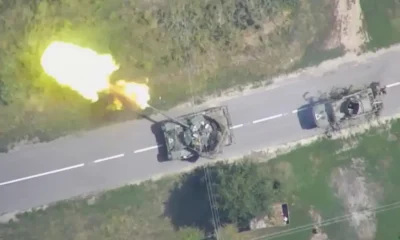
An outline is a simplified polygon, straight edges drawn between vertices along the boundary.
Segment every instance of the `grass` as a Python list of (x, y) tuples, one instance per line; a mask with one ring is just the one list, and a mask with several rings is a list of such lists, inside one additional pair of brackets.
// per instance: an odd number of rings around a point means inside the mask
[(369, 43), (367, 45), (367, 49), (372, 50), (376, 50), (380, 48), (384, 48), (396, 43), (400, 42), (400, 27), (399, 23), (400, 19), (400, 16), (398, 12), (400, 9), (400, 5), (398, 1), (392, 0), (360, 0), (361, 6), (364, 15), (364, 19), (365, 27), (370, 39)]
[(107, 192), (94, 200), (94, 204), (85, 199), (81, 200), (67, 201), (60, 203), (46, 210), (39, 211), (34, 213), (25, 213), (20, 216), (18, 223), (10, 223), (6, 226), (2, 226), (0, 232), (0, 239), (26, 240), (31, 239), (51, 240), (58, 239), (132, 239), (132, 235), (137, 239), (159, 239), (174, 240), (178, 239), (187, 240), (196, 238), (186, 238), (186, 236), (201, 236), (201, 232), (195, 229), (185, 228), (176, 233), (167, 219), (163, 217), (163, 202), (176, 179), (172, 178), (168, 178), (156, 183), (152, 182), (147, 182), (139, 186), (130, 186)]
[[(86, 199), (64, 201), (46, 209), (31, 213), (25, 213), (18, 216), (18, 221), (0, 225), (0, 240), (63, 239), (128, 239), (133, 236), (137, 239), (171, 239), (198, 240), (205, 236), (203, 231), (212, 226), (210, 220), (210, 214), (206, 189), (200, 183), (197, 174), (188, 174), (189, 178), (167, 177), (154, 182), (150, 181), (137, 185), (120, 188), (97, 196), (94, 201)], [(260, 163), (260, 168), (271, 178), (277, 179), (282, 183), (280, 201), (290, 203), (291, 224), (287, 227), (274, 228), (238, 233), (233, 224), (223, 227), (223, 234), (230, 239), (248, 239), (275, 234), (285, 230), (287, 234), (275, 235), (277, 240), (308, 239), (312, 236), (310, 226), (302, 230), (295, 230), (291, 233), (286, 231), (313, 223), (309, 211), (312, 207), (321, 215), (322, 221), (348, 214), (345, 210), (343, 200), (336, 195), (336, 191), (331, 182), (331, 176), (338, 168), (349, 169), (353, 159), (363, 159), (365, 166), (364, 175), (368, 184), (373, 184), (369, 191), (375, 198), (378, 206), (389, 204), (400, 200), (400, 194), (397, 190), (400, 180), (398, 173), (400, 153), (400, 119), (391, 123), (390, 128), (375, 128), (345, 140), (323, 140), (295, 150), (264, 163)], [(400, 208), (394, 208), (377, 214), (377, 224), (376, 239), (394, 239), (398, 237), (398, 231), (393, 224), (400, 215)], [(356, 239), (356, 231), (348, 222), (344, 220), (321, 227), (331, 239)]]
[(305, 51), (301, 57), (292, 67), (292, 71), (302, 68), (313, 66), (318, 64), (324, 61), (342, 56), (345, 52), (342, 46), (332, 49), (326, 49), (324, 45), (330, 34), (335, 23), (335, 17), (333, 13), (333, 5), (328, 5), (328, 9), (332, 10), (329, 12), (320, 11), (320, 3), (316, 0), (311, 0), (310, 3), (310, 11), (314, 13), (313, 16), (315, 24), (317, 24), (317, 29), (321, 29), (315, 35), (312, 41), (305, 47)]
[[(194, 98), (196, 103), (202, 102), (209, 94), (219, 94), (225, 89), (251, 83), (257, 86), (264, 80), (282, 73), (317, 64), (327, 59), (341, 56), (344, 52), (342, 48), (326, 50), (323, 45), (333, 26), (333, 3), (327, 0), (278, 0), (264, 1), (260, 0), (242, 1), (189, 2), (182, 0), (171, 0), (166, 5), (164, 0), (158, 0), (151, 4), (145, 0), (120, 1), (100, 0), (82, 3), (74, 0), (70, 1), (58, 0), (54, 1), (45, 0), (26, 3), (14, 1), (10, 4), (0, 6), (0, 13), (4, 21), (0, 21), (0, 32), (5, 32), (0, 45), (0, 151), (5, 152), (16, 143), (38, 141), (49, 141), (66, 134), (99, 126), (139, 118), (130, 110), (119, 112), (107, 110), (108, 96), (103, 96), (100, 102), (93, 104), (85, 100), (70, 89), (60, 86), (44, 74), (39, 62), (43, 51), (51, 41), (58, 40), (66, 41), (93, 49), (100, 53), (111, 53), (121, 67), (112, 77), (112, 81), (122, 78), (139, 82), (146, 77), (150, 78), (152, 105), (162, 109), (167, 109)], [(399, 2), (392, 0), (361, 0), (365, 29), (371, 39), (367, 46), (368, 50), (374, 50), (394, 44), (400, 40)]]
[[(275, 159), (264, 165), (266, 171), (270, 171), (284, 162), (288, 164), (292, 177), (285, 181), (288, 188), (287, 196), (290, 202), (294, 204), (291, 209), (292, 222), (290, 227), (286, 229), (266, 230), (257, 231), (253, 233), (244, 233), (242, 235), (267, 236), (277, 231), (288, 230), (311, 223), (311, 219), (308, 211), (312, 205), (321, 215), (324, 220), (348, 214), (344, 209), (343, 202), (335, 195), (335, 191), (330, 183), (332, 174), (338, 167), (349, 168), (352, 158), (360, 158), (365, 160), (367, 183), (374, 183), (374, 188), (370, 189), (370, 194), (375, 194), (378, 201), (377, 206), (391, 204), (400, 200), (400, 195), (396, 188), (400, 182), (398, 171), (400, 165), (397, 160), (400, 156), (399, 144), (400, 128), (400, 121), (396, 120), (391, 126), (390, 130), (372, 129), (367, 134), (363, 134), (346, 141), (322, 141), (299, 149)], [(398, 229), (394, 227), (393, 223), (400, 215), (400, 208), (392, 208), (377, 214), (377, 230), (375, 239), (397, 239), (399, 235)], [(356, 233), (347, 220), (321, 227), (331, 239), (357, 239)], [(283, 234), (279, 237), (273, 238), (278, 240), (307, 239), (311, 238), (311, 227), (302, 230), (294, 230), (292, 234)], [(357, 142), (357, 146), (345, 151), (337, 152), (350, 142)], [(286, 175), (281, 171), (275, 171), (270, 172), (278, 175)]]
[(24, 140), (48, 141), (68, 133), (135, 118), (138, 116), (129, 112), (111, 112), (106, 110), (107, 96), (100, 103), (92, 104), (68, 89), (57, 85), (54, 81), (44, 74), (40, 64), (40, 58), (43, 51), (51, 41), (60, 40), (74, 43), (94, 50), (100, 53), (111, 53), (121, 68), (112, 77), (113, 81), (120, 78), (137, 81), (149, 77), (153, 105), (164, 110), (191, 99), (192, 95), (199, 101), (209, 94), (213, 94), (234, 86), (256, 82), (289, 70), (302, 56), (306, 48), (322, 30), (329, 28), (331, 8), (327, 5), (329, 1), (304, 0), (240, 1), (188, 2), (183, 0), (157, 1), (151, 4), (143, 0), (118, 1), (100, 0), (87, 2), (58, 0), (54, 1), (33, 1), (28, 4), (18, 1), (0, 7), (1, 16), (5, 21), (0, 22), (0, 32), (5, 32), (0, 45), (0, 103), (0, 149), (5, 152), (12, 143)]

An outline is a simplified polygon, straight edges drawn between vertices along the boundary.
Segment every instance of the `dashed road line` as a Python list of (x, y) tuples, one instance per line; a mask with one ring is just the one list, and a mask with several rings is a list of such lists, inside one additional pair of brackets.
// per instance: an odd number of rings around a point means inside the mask
[(307, 107), (302, 107), (304, 108), (297, 109), (292, 111), (293, 114), (303, 111), (309, 108)]
[(270, 120), (284, 116), (284, 114), (276, 114), (278, 115), (274, 115), (269, 117), (256, 120), (255, 120), (251, 123), (255, 124), (266, 121)]
[(63, 168), (50, 171), (38, 174), (25, 177), (12, 180), (0, 183), (0, 186), (2, 186), (19, 182), (31, 179), (40, 177), (57, 173), (74, 169), (81, 167), (82, 167), (86, 164), (82, 163), (80, 164), (79, 164)]
[(154, 146), (148, 147), (140, 149), (134, 151), (134, 153), (139, 153), (151, 150), (156, 149), (160, 147), (162, 147), (162, 145), (156, 145)]
[(244, 124), (237, 124), (239, 125), (235, 125), (231, 127), (229, 128), (231, 129), (235, 129), (240, 128), (244, 126)]
[[(25, 177), (12, 180), (0, 183), (0, 186), (8, 185), (11, 184), (31, 179), (40, 177), (57, 173), (74, 169), (79, 168), (85, 166), (85, 163), (75, 165), (71, 166), (50, 171), (38, 174)], [(253, 124), (255, 124), (266, 121), (274, 119), (288, 115), (288, 113), (283, 113), (279, 114), (264, 118), (252, 121)], [(118, 155), (111, 156), (104, 158), (98, 159), (93, 161), (93, 163), (98, 163), (114, 159), (121, 158), (125, 156), (125, 154), (116, 154)], [(154, 145), (156, 146), (152, 146), (140, 149), (134, 151), (135, 154), (143, 152), (148, 151), (162, 147), (162, 145)], [(400, 82), (396, 82), (391, 84), (386, 85), (386, 88), (389, 88), (394, 87), (400, 85)], [(246, 124), (240, 124), (230, 127), (230, 129), (235, 129), (243, 127)], [(302, 108), (291, 111), (294, 114), (305, 110), (308, 108)]]
[(116, 155), (104, 158), (98, 159), (92, 162), (97, 163), (98, 163), (114, 159), (123, 157), (126, 155), (124, 154), (120, 154)]
[(388, 88), (400, 85), (400, 82), (396, 82), (391, 84), (386, 85), (386, 88)]

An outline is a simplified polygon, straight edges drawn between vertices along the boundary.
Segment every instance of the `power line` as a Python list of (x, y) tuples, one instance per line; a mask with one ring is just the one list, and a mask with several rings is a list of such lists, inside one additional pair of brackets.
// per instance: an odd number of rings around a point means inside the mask
[(215, 212), (216, 219), (216, 223), (219, 229), (222, 226), (220, 220), (220, 215), (218, 209), (216, 198), (212, 185), (212, 178), (210, 173), (209, 168), (205, 167), (207, 168), (205, 169), (207, 174), (208, 182), (211, 195), (211, 199), (212, 199)]
[[(347, 220), (355, 214), (358, 213), (367, 212), (371, 212), (378, 213), (398, 208), (400, 207), (400, 201), (398, 201), (393, 203), (384, 205), (378, 207), (352, 213), (332, 218), (322, 221), (320, 225), (318, 226), (326, 226), (337, 223)], [(310, 230), (314, 227), (315, 223), (312, 223), (286, 230), (280, 231), (275, 233), (264, 235), (256, 238), (250, 239), (253, 240), (268, 240), (300, 232), (308, 230)]]
[(209, 200), (210, 208), (211, 211), (214, 228), (216, 238), (219, 240), (219, 236), (218, 223), (217, 221), (214, 207), (213, 200), (211, 196), (212, 195), (210, 186), (209, 185), (209, 181), (207, 173), (207, 167), (205, 166), (203, 167), (206, 184), (207, 192)]
[[(219, 240), (221, 239), (219, 235), (219, 218), (218, 216), (217, 218), (218, 212), (216, 212), (215, 204), (213, 200), (214, 200), (212, 192), (212, 187), (210, 183), (210, 178), (209, 180), (207, 165), (203, 166), (206, 183), (206, 186), (209, 200), (212, 217), (215, 233), (216, 239)], [(216, 219), (218, 218), (218, 220)]]
[[(320, 225), (321, 226), (325, 226), (341, 222), (349, 219), (354, 214), (368, 211), (377, 213), (381, 212), (386, 211), (400, 207), (400, 201), (394, 203), (381, 206), (373, 209), (369, 209), (341, 216), (336, 217), (322, 221)], [(271, 234), (266, 235), (251, 239), (251, 240), (255, 240), (264, 239), (264, 240), (271, 239), (288, 235), (311, 229), (314, 227), (315, 223), (305, 225), (301, 226), (295, 228), (282, 231)]]
[(221, 226), (220, 219), (219, 211), (218, 211), (216, 199), (211, 182), (212, 181), (209, 169), (206, 165), (205, 167), (206, 175), (206, 179), (208, 179), (208, 185), (209, 189), (210, 197), (212, 203), (214, 214), (216, 224), (217, 240), (222, 238), (219, 233), (220, 233), (219, 231)]

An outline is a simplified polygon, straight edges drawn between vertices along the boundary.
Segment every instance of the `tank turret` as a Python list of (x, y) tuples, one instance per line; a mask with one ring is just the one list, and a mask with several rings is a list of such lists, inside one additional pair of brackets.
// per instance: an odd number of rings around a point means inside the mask
[(193, 113), (175, 118), (167, 116), (168, 119), (161, 123), (161, 130), (165, 143), (168, 160), (181, 160), (198, 159), (199, 157), (208, 158), (214, 158), (220, 153), (222, 153), (223, 147), (231, 145), (233, 141), (233, 132), (231, 129), (231, 121), (227, 106), (222, 106), (220, 107), (210, 108), (203, 111)]

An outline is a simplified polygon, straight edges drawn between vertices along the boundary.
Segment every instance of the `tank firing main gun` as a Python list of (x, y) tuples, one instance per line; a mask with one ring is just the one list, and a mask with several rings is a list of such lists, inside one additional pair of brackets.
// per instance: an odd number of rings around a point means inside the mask
[[(209, 158), (215, 158), (217, 154), (222, 153), (223, 146), (228, 146), (232, 144), (233, 140), (233, 132), (231, 129), (232, 124), (227, 106), (215, 107), (192, 113), (175, 118), (171, 117), (160, 110), (148, 104), (148, 99), (145, 95), (145, 98), (134, 99), (135, 95), (138, 96), (144, 91), (146, 91), (145, 86), (134, 86), (141, 88), (138, 92), (137, 89), (125, 89), (117, 85), (110, 87), (111, 93), (121, 102), (123, 106), (127, 106), (132, 108), (132, 110), (136, 109), (135, 105), (138, 105), (141, 109), (150, 108), (168, 119), (160, 122), (160, 128), (165, 142), (163, 144), (167, 152), (167, 156), (169, 160), (174, 160), (178, 159), (182, 160), (197, 159), (198, 157)], [(134, 95), (132, 99), (128, 96)]]
[(171, 117), (160, 110), (150, 105), (148, 105), (148, 108), (150, 108), (154, 110), (156, 112), (162, 115), (171, 121), (176, 123), (183, 127), (183, 128), (190, 129), (190, 126), (186, 125), (188, 124), (185, 124), (178, 120)]
[[(126, 106), (132, 107), (132, 109), (134, 109), (133, 105), (136, 105), (133, 100), (128, 97), (122, 92), (121, 93), (121, 88), (117, 85), (111, 85), (110, 88), (111, 93), (120, 101)], [(149, 108), (162, 115), (171, 121), (176, 123), (185, 128), (189, 128), (189, 126), (188, 125), (183, 123), (180, 121), (169, 116), (160, 110), (148, 104), (147, 103), (146, 108)]]

